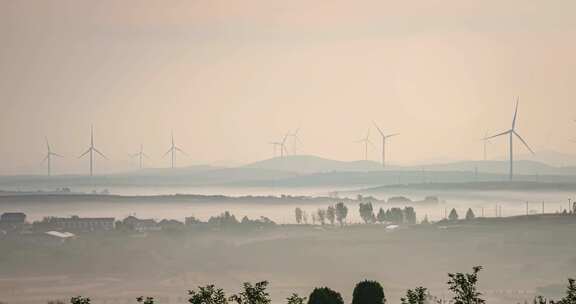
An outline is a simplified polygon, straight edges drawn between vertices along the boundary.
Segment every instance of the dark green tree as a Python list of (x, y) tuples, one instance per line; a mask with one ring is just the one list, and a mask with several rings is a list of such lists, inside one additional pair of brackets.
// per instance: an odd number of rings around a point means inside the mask
[(334, 224), (336, 217), (336, 212), (334, 206), (329, 206), (326, 211), (326, 217), (331, 224), (331, 225), (335, 225)]
[(404, 304), (425, 304), (428, 297), (427, 290), (427, 289), (423, 287), (418, 287), (413, 290), (409, 289), (408, 289), (406, 293), (406, 296), (401, 298), (401, 303)]
[(416, 218), (416, 213), (413, 207), (405, 207), (403, 211), (403, 218), (405, 223), (410, 224), (416, 224), (417, 216)]
[(466, 213), (465, 218), (467, 220), (471, 220), (475, 218), (475, 215), (472, 209), (470, 208), (469, 208)]
[(392, 208), (386, 211), (386, 215), (387, 221), (391, 222), (395, 224), (402, 224), (404, 221), (404, 213), (402, 209), (400, 208), (394, 207), (396, 208)]
[(306, 297), (300, 297), (298, 294), (294, 293), (290, 296), (291, 297), (286, 298), (287, 302), (287, 304), (304, 304), (304, 302), (306, 299)]
[(353, 293), (353, 297), (352, 304), (382, 304), (386, 303), (386, 299), (384, 294), (384, 290), (379, 282), (366, 280), (358, 283), (355, 287)]
[(380, 208), (376, 216), (377, 221), (381, 223), (385, 222), (386, 220), (386, 210), (385, 212), (383, 208)]
[(368, 203), (360, 203), (359, 206), (359, 212), (361, 217), (366, 224), (375, 222), (375, 217), (372, 204), (371, 202), (366, 202)]
[(309, 296), (307, 304), (344, 304), (341, 294), (327, 287), (323, 287), (321, 288), (315, 288)]
[(317, 220), (323, 225), (325, 224), (326, 216), (326, 210), (322, 209), (318, 209), (317, 214)]
[(448, 218), (450, 221), (454, 221), (458, 220), (459, 217), (457, 211), (453, 208), (450, 213), (448, 217)]
[(453, 304), (481, 304), (485, 303), (485, 300), (481, 298), (481, 293), (477, 291), (478, 275), (479, 271), (483, 268), (480, 266), (474, 266), (473, 269), (473, 273), (448, 273), (449, 281), (447, 282), (449, 286), (449, 290), (453, 293)]
[(302, 208), (301, 210), (298, 206), (295, 210), (295, 217), (297, 224), (301, 224), (303, 219), (303, 213)]
[(563, 304), (576, 304), (576, 284), (574, 279), (569, 277), (568, 281), (568, 285), (566, 293), (567, 293), (565, 297), (559, 301), (558, 302), (558, 303)]
[(197, 290), (189, 290), (188, 293), (189, 297), (188, 302), (192, 304), (225, 304), (228, 302), (224, 292), (222, 289), (218, 289), (213, 285), (209, 285), (205, 286), (199, 286)]
[(234, 302), (238, 304), (269, 304), (271, 301), (269, 293), (266, 290), (268, 283), (267, 281), (256, 282), (253, 286), (250, 282), (245, 282), (243, 285), (243, 291), (235, 295), (232, 295), (229, 299), (229, 301)]
[(348, 213), (348, 209), (346, 205), (342, 202), (338, 202), (335, 207), (336, 211), (336, 218), (337, 220), (340, 224), (342, 227), (344, 224)]
[(87, 297), (78, 296), (70, 298), (70, 302), (72, 304), (90, 304), (91, 300)]

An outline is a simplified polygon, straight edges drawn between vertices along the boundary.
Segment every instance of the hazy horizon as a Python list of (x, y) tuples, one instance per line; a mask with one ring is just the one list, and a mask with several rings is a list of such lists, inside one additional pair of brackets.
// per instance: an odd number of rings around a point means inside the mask
[[(150, 167), (168, 167), (169, 159), (160, 158), (169, 147), (172, 130), (177, 144), (191, 156), (178, 156), (176, 165), (209, 164), (238, 165), (272, 157), (272, 147), (267, 143), (279, 140), (287, 132), (301, 127), (300, 153), (342, 160), (362, 160), (362, 147), (356, 142), (371, 128), (371, 138), (377, 148), (370, 151), (370, 160), (379, 161), (380, 140), (371, 124), (374, 119), (385, 131), (402, 133), (391, 140), (391, 163), (414, 164), (430, 160), (482, 160), (482, 136), (509, 129), (512, 118), (515, 96), (520, 96), (518, 130), (535, 151), (550, 150), (576, 155), (576, 122), (575, 86), (576, 20), (572, 17), (576, 4), (570, 0), (551, 3), (522, 1), (463, 3), (459, 1), (414, 1), (406, 2), (376, 1), (313, 3), (298, 0), (288, 3), (254, 0), (233, 3), (221, 1), (141, 1), (137, 3), (115, 0), (95, 1), (5, 1), (0, 2), (0, 174), (44, 173), (46, 167), (40, 163), (45, 153), (44, 137), (49, 137), (53, 150), (67, 158), (54, 161), (53, 173), (87, 173), (87, 160), (77, 158), (89, 145), (90, 125), (94, 125), (95, 145), (111, 159), (107, 161), (96, 158), (96, 174), (131, 170), (134, 166), (127, 155), (138, 151), (140, 143), (151, 157)], [(507, 157), (507, 139), (498, 137), (488, 146), (490, 159)], [(515, 155), (527, 154), (526, 149), (516, 142)]]

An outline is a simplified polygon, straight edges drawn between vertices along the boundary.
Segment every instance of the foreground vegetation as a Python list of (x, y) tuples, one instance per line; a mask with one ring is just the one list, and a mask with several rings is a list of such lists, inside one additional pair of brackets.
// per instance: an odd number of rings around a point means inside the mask
[[(481, 266), (474, 266), (471, 273), (449, 273), (447, 284), (451, 294), (451, 299), (447, 300), (440, 299), (430, 294), (427, 288), (421, 286), (407, 290), (405, 296), (400, 299), (401, 304), (426, 304), (430, 303), (445, 304), (484, 304), (486, 301), (477, 287)], [(248, 282), (244, 283), (240, 292), (227, 297), (225, 291), (212, 285), (200, 286), (196, 289), (188, 291), (188, 302), (192, 304), (268, 304), (272, 302), (270, 295), (267, 291), (268, 281), (263, 281), (253, 284)], [(353, 293), (352, 304), (385, 304), (387, 300), (383, 288), (379, 282), (366, 280), (356, 284)], [(345, 304), (340, 293), (327, 287), (316, 287), (308, 297), (302, 297), (295, 293), (286, 299), (286, 304)], [(569, 278), (565, 296), (558, 300), (548, 299), (541, 296), (534, 297), (533, 304), (576, 304), (576, 283), (574, 279)], [(70, 304), (91, 304), (91, 299), (87, 297), (76, 296), (70, 299)], [(136, 302), (143, 304), (156, 304), (155, 298), (141, 296), (136, 298)], [(48, 304), (64, 304), (59, 301), (49, 301)]]

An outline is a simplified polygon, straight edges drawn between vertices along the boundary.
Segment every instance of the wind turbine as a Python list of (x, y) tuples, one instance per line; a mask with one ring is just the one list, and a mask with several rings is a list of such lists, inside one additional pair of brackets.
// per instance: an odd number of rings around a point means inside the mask
[(44, 157), (43, 162), (47, 162), (47, 175), (50, 176), (51, 176), (51, 164), (52, 156), (63, 157), (63, 156), (53, 152), (52, 151), (47, 137), (46, 139), (46, 144), (47, 150), (45, 158)]
[(277, 147), (280, 146), (281, 148), (282, 143), (280, 142), (269, 142), (270, 145), (273, 145), (273, 157), (276, 157), (277, 153)]
[(135, 158), (133, 157), (138, 157), (139, 163), (139, 169), (143, 169), (143, 158), (145, 158), (149, 159), (149, 156), (143, 152), (143, 146), (141, 143), (140, 147), (140, 151), (137, 153), (131, 154), (130, 157)]
[(176, 152), (180, 152), (185, 155), (187, 155), (184, 151), (175, 145), (173, 133), (172, 131), (171, 136), (171, 144), (170, 149), (162, 156), (165, 157), (170, 153), (171, 155), (171, 168), (174, 168), (175, 156)]
[(91, 132), (90, 145), (88, 149), (83, 154), (78, 157), (81, 158), (87, 154), (89, 154), (90, 168), (90, 176), (93, 176), (94, 160), (94, 152), (95, 152), (105, 159), (107, 159), (105, 155), (96, 148), (95, 148), (94, 144), (93, 127), (92, 125), (91, 128)]
[(382, 138), (382, 167), (385, 168), (386, 164), (386, 140), (391, 137), (399, 135), (399, 133), (395, 133), (387, 135), (384, 134), (384, 133), (374, 121), (373, 123), (375, 127), (376, 127)]
[(516, 124), (517, 113), (518, 109), (519, 97), (517, 97), (516, 100), (515, 110), (513, 118), (512, 123), (511, 129), (489, 137), (483, 138), (486, 140), (504, 135), (508, 135), (509, 137), (509, 180), (513, 180), (513, 139), (515, 135), (533, 155), (534, 154), (533, 150), (529, 147), (525, 140), (517, 133), (515, 128)]
[(287, 138), (288, 138), (290, 134), (288, 133), (286, 134), (285, 134), (282, 140), (279, 144), (280, 144), (281, 154), (282, 159), (284, 156), (288, 154), (288, 149), (287, 151), (286, 144)]
[(368, 160), (368, 146), (369, 144), (373, 145), (369, 138), (370, 133), (370, 129), (369, 128), (365, 138), (364, 138), (361, 139), (355, 142), (359, 143), (363, 143), (364, 144), (365, 160)]
[(297, 153), (297, 145), (300, 141), (299, 137), (298, 136), (298, 132), (299, 134), (300, 127), (299, 127), (292, 133), (290, 133), (287, 135), (293, 138), (293, 155), (296, 155)]

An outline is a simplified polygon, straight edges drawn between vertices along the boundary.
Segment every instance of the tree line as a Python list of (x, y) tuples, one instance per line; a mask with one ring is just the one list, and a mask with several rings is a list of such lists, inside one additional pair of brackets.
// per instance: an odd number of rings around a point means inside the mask
[[(358, 211), (361, 218), (366, 224), (378, 223), (407, 224), (416, 224), (417, 220), (416, 212), (413, 207), (409, 207), (401, 208), (395, 207), (387, 209), (380, 208), (376, 214), (372, 202), (360, 202)], [(345, 225), (348, 214), (348, 208), (343, 202), (339, 202), (334, 205), (330, 205), (325, 209), (321, 208), (310, 214), (310, 219), (307, 213), (299, 207), (295, 208), (295, 219), (297, 224), (318, 224), (323, 225), (328, 224), (333, 225), (337, 223), (341, 226)]]
[[(420, 286), (407, 290), (404, 296), (400, 298), (401, 304), (484, 304), (486, 301), (477, 286), (479, 278), (478, 274), (482, 270), (482, 266), (474, 266), (471, 273), (448, 273), (447, 285), (452, 297), (448, 300), (443, 300), (430, 294), (427, 288)], [(227, 296), (224, 290), (213, 285), (200, 286), (195, 289), (188, 291), (188, 297), (187, 301), (191, 304), (270, 304), (272, 300), (267, 290), (269, 281), (262, 281), (254, 284), (247, 282), (243, 283), (242, 289), (239, 293)], [(356, 284), (352, 294), (352, 304), (386, 304), (387, 301), (384, 290), (378, 281), (365, 280)], [(343, 298), (339, 292), (327, 287), (316, 287), (306, 298), (294, 293), (285, 300), (287, 304), (344, 304)], [(533, 299), (533, 304), (576, 304), (576, 284), (574, 279), (569, 278), (565, 296), (559, 300), (549, 299), (539, 296)], [(77, 296), (70, 299), (70, 304), (91, 304), (91, 299), (87, 297)], [(155, 304), (156, 300), (152, 297), (139, 296), (135, 299), (138, 304)], [(61, 304), (61, 301), (51, 301), (50, 304)]]

